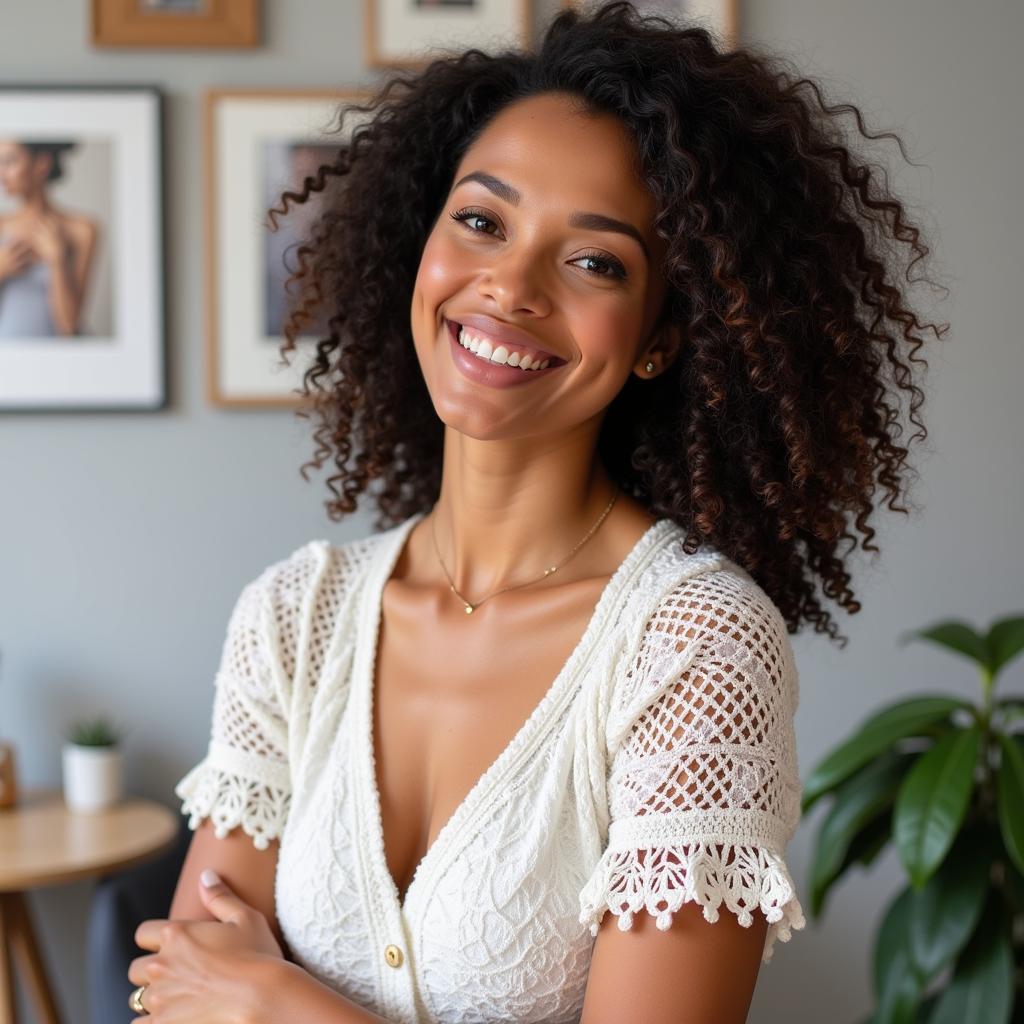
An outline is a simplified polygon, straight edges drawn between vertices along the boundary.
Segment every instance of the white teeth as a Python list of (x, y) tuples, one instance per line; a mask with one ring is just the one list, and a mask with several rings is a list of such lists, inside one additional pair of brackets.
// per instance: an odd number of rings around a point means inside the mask
[(528, 355), (523, 355), (500, 344), (495, 349), (487, 339), (480, 339), (468, 333), (465, 328), (460, 327), (458, 337), (459, 343), (474, 354), (493, 363), (513, 366), (525, 370), (546, 368), (550, 363), (550, 358), (541, 361), (533, 359)]

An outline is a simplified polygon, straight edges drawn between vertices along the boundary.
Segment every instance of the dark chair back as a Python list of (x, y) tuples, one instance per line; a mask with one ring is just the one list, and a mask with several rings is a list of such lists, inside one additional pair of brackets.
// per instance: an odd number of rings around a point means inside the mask
[(87, 941), (87, 977), (90, 1024), (127, 1024), (138, 1016), (127, 1005), (133, 987), (127, 976), (131, 961), (147, 953), (135, 944), (134, 935), (139, 924), (148, 919), (167, 918), (177, 882), (193, 833), (188, 827), (188, 818), (182, 815), (179, 834), (174, 845), (158, 857), (137, 866), (104, 877), (96, 885), (88, 922)]

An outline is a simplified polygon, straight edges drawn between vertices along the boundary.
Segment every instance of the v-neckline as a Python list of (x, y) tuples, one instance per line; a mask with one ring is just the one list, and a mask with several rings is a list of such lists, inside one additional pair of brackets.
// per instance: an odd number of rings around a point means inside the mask
[(356, 725), (361, 741), (353, 745), (358, 754), (371, 830), (369, 855), (388, 886), (390, 896), (403, 916), (431, 867), (479, 801), (485, 790), (507, 771), (515, 756), (520, 753), (549, 716), (547, 712), (558, 701), (568, 681), (576, 676), (578, 664), (594, 646), (595, 637), (615, 607), (618, 594), (632, 575), (632, 570), (656, 543), (678, 527), (670, 518), (658, 519), (639, 537), (605, 585), (583, 632), (542, 698), (505, 747), (477, 780), (452, 813), (415, 867), (403, 898), (399, 892), (387, 862), (379, 788), (377, 778), (373, 723), (376, 682), (376, 666), (381, 624), (383, 591), (400, 556), (411, 530), (426, 515), (420, 511), (395, 528), (389, 545), (379, 551), (367, 582), (357, 643), (356, 662), (359, 666), (359, 714)]

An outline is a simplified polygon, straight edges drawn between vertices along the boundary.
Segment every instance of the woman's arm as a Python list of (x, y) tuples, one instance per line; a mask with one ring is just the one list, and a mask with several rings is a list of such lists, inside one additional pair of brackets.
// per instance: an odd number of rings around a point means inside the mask
[(274, 885), (280, 842), (276, 839), (271, 841), (265, 850), (257, 850), (251, 837), (238, 826), (222, 839), (216, 837), (212, 820), (206, 817), (199, 825), (193, 836), (181, 870), (168, 916), (172, 920), (216, 920), (199, 898), (199, 877), (204, 868), (213, 868), (237, 895), (264, 915), (276, 939), (287, 955), (289, 951), (284, 941), (276, 915)]
[(388, 1019), (358, 1005), (322, 983), (296, 964), (282, 960), (274, 969), (278, 975), (270, 987), (273, 993), (267, 1016), (252, 1024), (278, 1024), (284, 1022), (300, 1021), (304, 1024), (394, 1024)]
[(768, 923), (762, 912), (755, 912), (750, 927), (741, 926), (736, 915), (721, 906), (717, 922), (705, 921), (700, 904), (687, 901), (674, 915), (671, 927), (663, 932), (656, 927), (654, 918), (644, 910), (637, 911), (630, 930), (620, 931), (616, 915), (605, 914), (594, 946), (580, 1024), (614, 1024), (627, 1020), (641, 1020), (650, 1024), (742, 1024), (746, 1021), (760, 966)]
[[(252, 838), (238, 827), (222, 839), (216, 837), (212, 821), (207, 817), (197, 827), (184, 861), (168, 916), (172, 920), (217, 920), (202, 902), (199, 895), (199, 876), (206, 867), (214, 869), (239, 897), (263, 914), (286, 955), (290, 953), (284, 940), (276, 914), (274, 886), (280, 843), (276, 838), (262, 851), (255, 847)], [(302, 1021), (306, 1024), (379, 1024), (387, 1019), (357, 1005), (321, 983), (302, 968), (286, 959), (269, 966), (273, 978), (260, 977), (257, 984), (269, 994), (265, 1009), (267, 1014), (252, 1024), (276, 1024), (283, 1021)]]
[[(53, 318), (59, 334), (69, 336), (77, 334), (88, 274), (91, 268), (97, 233), (97, 227), (90, 221), (83, 221), (72, 228), (64, 227), (55, 213), (49, 212), (44, 215), (37, 224), (32, 240), (33, 246), (48, 266), (50, 273), (49, 299)], [(68, 259), (69, 247), (72, 259)]]

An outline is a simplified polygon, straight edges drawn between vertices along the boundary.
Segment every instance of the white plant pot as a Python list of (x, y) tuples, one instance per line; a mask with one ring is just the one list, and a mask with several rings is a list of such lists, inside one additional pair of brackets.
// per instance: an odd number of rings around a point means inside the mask
[(84, 812), (100, 811), (117, 803), (123, 797), (123, 786), (122, 753), (119, 747), (88, 747), (66, 742), (62, 750), (64, 799), (69, 809)]

